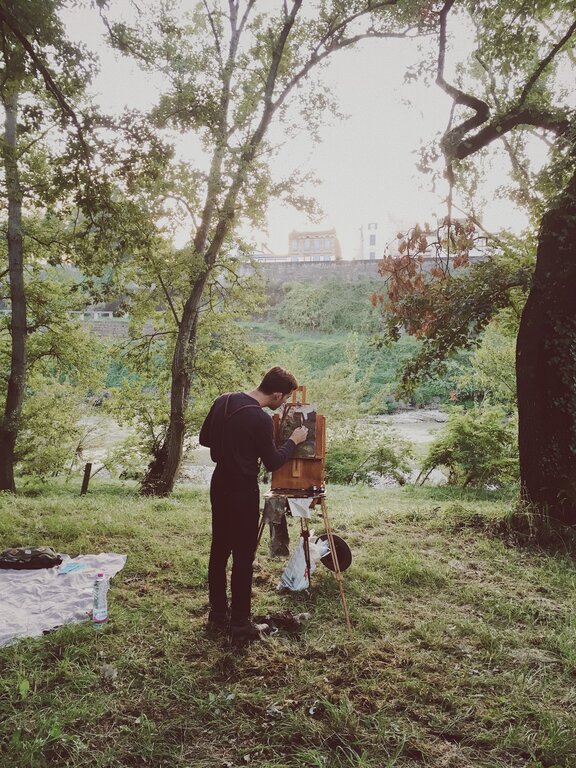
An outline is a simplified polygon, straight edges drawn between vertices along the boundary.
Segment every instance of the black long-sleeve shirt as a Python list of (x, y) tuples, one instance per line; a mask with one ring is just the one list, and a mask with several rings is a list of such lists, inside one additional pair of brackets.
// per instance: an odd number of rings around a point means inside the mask
[(245, 393), (239, 392), (223, 395), (215, 400), (202, 426), (199, 437), (200, 444), (209, 447), (212, 460), (233, 476), (256, 478), (258, 474), (258, 460), (261, 459), (264, 465), (270, 472), (283, 465), (293, 455), (296, 445), (290, 438), (279, 448), (274, 445), (273, 423), (271, 417), (263, 411), (258, 401)]

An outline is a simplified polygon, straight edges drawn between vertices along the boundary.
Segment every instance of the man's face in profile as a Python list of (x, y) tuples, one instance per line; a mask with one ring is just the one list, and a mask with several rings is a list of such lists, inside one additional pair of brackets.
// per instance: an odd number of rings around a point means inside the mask
[(275, 410), (285, 403), (286, 403), (288, 399), (292, 393), (284, 394), (280, 392), (278, 393), (273, 393), (273, 398), (274, 398), (273, 402), (268, 406), (273, 410)]

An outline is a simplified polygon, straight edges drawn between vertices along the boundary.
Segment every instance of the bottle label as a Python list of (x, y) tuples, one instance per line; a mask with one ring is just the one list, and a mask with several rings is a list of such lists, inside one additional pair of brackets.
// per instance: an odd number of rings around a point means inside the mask
[(107, 594), (108, 588), (108, 584), (105, 579), (98, 576), (95, 583), (94, 590), (93, 601), (92, 622), (95, 624), (102, 624), (108, 620)]

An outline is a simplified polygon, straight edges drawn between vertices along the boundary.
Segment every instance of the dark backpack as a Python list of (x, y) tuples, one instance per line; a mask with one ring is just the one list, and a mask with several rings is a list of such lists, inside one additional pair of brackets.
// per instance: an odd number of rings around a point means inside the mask
[(0, 554), (0, 569), (17, 569), (15, 570), (50, 568), (62, 564), (62, 558), (50, 547), (45, 546), (35, 547), (19, 547), (7, 549)]

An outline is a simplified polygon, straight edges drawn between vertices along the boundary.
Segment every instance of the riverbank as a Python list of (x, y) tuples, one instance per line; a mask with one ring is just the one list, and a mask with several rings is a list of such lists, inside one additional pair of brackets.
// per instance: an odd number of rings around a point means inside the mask
[[(425, 454), (427, 447), (434, 439), (448, 418), (446, 413), (438, 409), (411, 409), (387, 415), (362, 418), (359, 422), (361, 428), (363, 424), (372, 429), (392, 430), (401, 438), (411, 443), (414, 448), (415, 458), (415, 466), (407, 480), (412, 481), (419, 475), (418, 461)], [(131, 430), (119, 425), (107, 415), (97, 413), (85, 419), (84, 424), (87, 434), (83, 444), (83, 462), (90, 461), (93, 465), (93, 471), (98, 470), (106, 460), (107, 455), (133, 434)], [(208, 449), (196, 444), (184, 457), (181, 465), (179, 482), (205, 486), (209, 485), (214, 465), (211, 461)], [(428, 482), (433, 485), (442, 484), (446, 479), (442, 472), (436, 471), (430, 475)], [(382, 486), (391, 484), (385, 479), (380, 480), (375, 479), (375, 484)], [(99, 473), (103, 476), (111, 476), (107, 469), (101, 469)]]
[[(435, 438), (448, 418), (446, 413), (438, 409), (412, 409), (404, 411), (399, 411), (389, 415), (370, 417), (361, 419), (359, 423), (360, 430), (364, 424), (372, 430), (381, 428), (387, 432), (391, 430), (401, 438), (411, 443), (414, 449), (416, 464), (425, 453), (427, 447)], [(180, 474), (184, 482), (190, 482), (204, 485), (209, 483), (214, 466), (210, 459), (209, 449), (199, 446), (187, 453), (182, 465)], [(432, 485), (438, 485), (446, 482), (446, 475), (435, 469), (430, 475), (428, 482)], [(377, 487), (383, 487), (397, 484), (385, 478), (375, 479), (373, 484)], [(420, 473), (416, 465), (407, 480), (414, 481)]]

